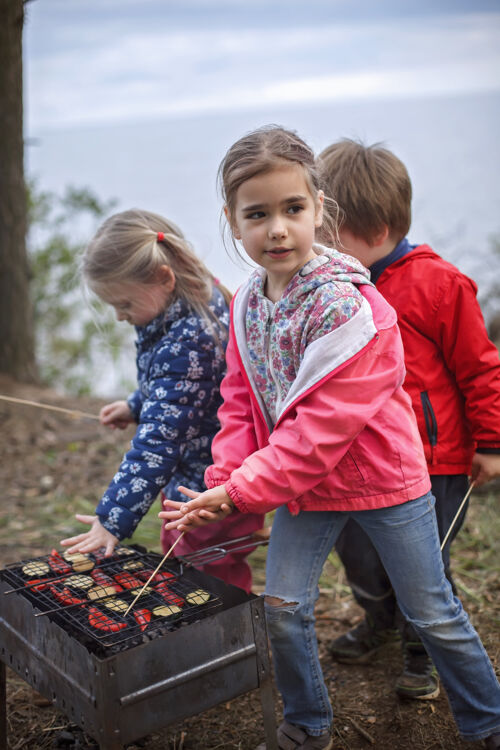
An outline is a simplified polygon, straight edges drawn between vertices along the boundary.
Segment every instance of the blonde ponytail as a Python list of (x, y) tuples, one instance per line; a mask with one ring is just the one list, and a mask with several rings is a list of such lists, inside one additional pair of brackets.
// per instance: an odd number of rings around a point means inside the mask
[[(175, 279), (174, 299), (182, 299), (203, 318), (216, 335), (221, 336), (224, 332), (218, 320), (209, 307), (213, 292), (214, 277), (197, 255), (178, 227), (172, 222), (157, 214), (143, 210), (132, 209), (113, 215), (105, 221), (87, 247), (82, 260), (82, 272), (87, 285), (96, 292), (108, 283), (135, 282), (145, 284), (155, 283), (158, 270), (162, 265), (166, 265), (174, 271)], [(227, 302), (231, 296), (226, 288), (219, 284), (219, 288)]]

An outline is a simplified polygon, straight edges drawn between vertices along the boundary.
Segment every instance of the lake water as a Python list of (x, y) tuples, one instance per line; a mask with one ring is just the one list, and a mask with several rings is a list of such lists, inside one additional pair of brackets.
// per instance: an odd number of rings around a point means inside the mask
[(263, 124), (277, 123), (296, 130), (317, 151), (341, 137), (358, 138), (369, 144), (380, 140), (404, 161), (412, 179), (414, 193), (411, 241), (429, 243), (444, 257), (457, 265), (478, 283), (480, 297), (486, 299), (498, 277), (500, 258), (492, 252), (492, 236), (500, 237), (500, 150), (498, 144), (500, 117), (500, 94), (457, 97), (340, 103), (307, 108), (254, 111), (188, 119), (142, 120), (131, 123), (26, 134), (33, 140), (26, 157), (27, 174), (36, 177), (41, 188), (61, 193), (67, 185), (90, 187), (102, 200), (117, 199), (116, 211), (134, 206), (158, 212), (177, 222), (212, 271), (233, 290), (246, 276), (249, 270), (224, 249), (219, 228), (220, 203), (215, 184), (217, 167), (227, 148), (244, 133)]

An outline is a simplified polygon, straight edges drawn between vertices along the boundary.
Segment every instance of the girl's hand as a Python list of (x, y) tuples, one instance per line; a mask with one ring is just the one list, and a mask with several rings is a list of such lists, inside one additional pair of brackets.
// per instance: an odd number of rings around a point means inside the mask
[(496, 477), (500, 476), (500, 454), (491, 454), (475, 453), (472, 460), (471, 479), (475, 484), (475, 486), (479, 486), (487, 482)]
[(112, 429), (124, 429), (131, 423), (135, 421), (131, 411), (126, 401), (122, 400), (119, 400), (106, 405), (100, 410), (99, 416), (101, 424), (109, 427)]
[(73, 537), (61, 540), (60, 544), (65, 547), (69, 547), (68, 552), (73, 553), (79, 552), (84, 553), (91, 552), (103, 547), (105, 548), (105, 557), (111, 556), (119, 540), (105, 528), (101, 524), (97, 516), (82, 515), (76, 514), (76, 519), (91, 526), (90, 531), (77, 535)]
[(165, 525), (166, 530), (175, 528), (181, 531), (188, 531), (192, 529), (212, 522), (219, 521), (228, 516), (234, 509), (233, 502), (222, 485), (201, 493), (182, 487), (177, 488), (191, 500), (185, 503), (165, 499), (163, 505), (168, 509), (159, 513), (159, 517), (169, 521)]
[(173, 511), (161, 511), (158, 515), (169, 522), (164, 525), (166, 529), (177, 529), (181, 531), (188, 531), (194, 528), (205, 525), (212, 522), (220, 521), (232, 512), (232, 508), (223, 504), (218, 511), (199, 510), (193, 511), (188, 515), (183, 513), (180, 509), (186, 503), (179, 503), (165, 499), (163, 503), (165, 508), (177, 508)]

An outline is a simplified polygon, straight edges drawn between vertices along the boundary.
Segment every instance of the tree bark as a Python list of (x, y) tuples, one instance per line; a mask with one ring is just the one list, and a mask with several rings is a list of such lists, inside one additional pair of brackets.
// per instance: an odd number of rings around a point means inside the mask
[(28, 382), (36, 380), (36, 370), (34, 348), (33, 318), (29, 290), (29, 267), (26, 247), (27, 201), (24, 177), (23, 98), (22, 40), (24, 15), (23, 0), (0, 0), (0, 372), (5, 373), (21, 381)]

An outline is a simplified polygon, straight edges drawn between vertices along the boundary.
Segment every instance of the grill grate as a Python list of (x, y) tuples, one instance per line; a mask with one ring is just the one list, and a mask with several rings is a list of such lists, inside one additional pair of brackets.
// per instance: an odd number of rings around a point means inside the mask
[(27, 598), (37, 609), (36, 617), (44, 615), (61, 626), (93, 653), (108, 653), (132, 647), (206, 616), (222, 604), (219, 596), (205, 589), (196, 588), (195, 584), (182, 576), (182, 566), (174, 560), (165, 564), (158, 572), (125, 618), (125, 611), (161, 560), (161, 556), (150, 552), (143, 552), (126, 547), (118, 547), (112, 557), (106, 558), (99, 552), (66, 560), (54, 549), (50, 555), (19, 562), (2, 570), (1, 576), (12, 588), (5, 595), (17, 593)]
[[(11, 668), (97, 741), (101, 750), (116, 750), (171, 723), (199, 713), (258, 687), (260, 691), (267, 748), (277, 750), (274, 707), (263, 600), (196, 568), (195, 560), (179, 557), (171, 559), (160, 570), (150, 592), (140, 599), (127, 618), (127, 626), (117, 632), (96, 630), (89, 621), (92, 607), (119, 621), (123, 616), (104, 607), (104, 602), (120, 599), (129, 604), (134, 594), (125, 584), (145, 583), (162, 558), (136, 546), (116, 549), (111, 559), (98, 553), (65, 561), (58, 552), (10, 565), (0, 573), (0, 747), (7, 747), (7, 720), (5, 698), (5, 664)], [(156, 606), (180, 607), (176, 617), (152, 614)], [(146, 608), (152, 615), (150, 621), (138, 623), (132, 613)], [(202, 558), (224, 555), (223, 546), (204, 551)], [(104, 599), (89, 599), (87, 591), (101, 587)], [(110, 579), (124, 591), (107, 592)], [(87, 576), (86, 588), (81, 588), (82, 580), (70, 581), (73, 576)], [(76, 601), (60, 601), (69, 591)]]

